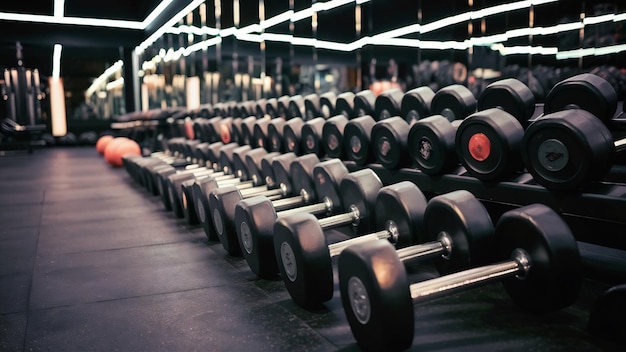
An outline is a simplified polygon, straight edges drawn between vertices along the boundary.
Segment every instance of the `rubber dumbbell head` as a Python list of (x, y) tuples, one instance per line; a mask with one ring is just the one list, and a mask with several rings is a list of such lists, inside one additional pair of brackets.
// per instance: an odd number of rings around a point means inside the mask
[[(573, 303), (577, 298), (581, 282), (580, 267), (580, 257), (576, 242), (567, 225), (556, 213), (544, 205), (534, 204), (504, 213), (496, 225), (495, 234), (496, 238), (493, 256), (495, 263), (470, 269), (409, 285), (408, 276), (393, 247), (383, 241), (350, 247), (341, 254), (338, 262), (342, 303), (353, 334), (361, 347), (376, 349), (405, 349), (411, 346), (414, 332), (414, 315), (412, 305), (417, 302), (423, 302), (455, 292), (501, 280), (506, 291), (517, 305), (532, 312), (540, 313), (563, 308)], [(376, 258), (376, 266), (372, 265), (372, 258)]]

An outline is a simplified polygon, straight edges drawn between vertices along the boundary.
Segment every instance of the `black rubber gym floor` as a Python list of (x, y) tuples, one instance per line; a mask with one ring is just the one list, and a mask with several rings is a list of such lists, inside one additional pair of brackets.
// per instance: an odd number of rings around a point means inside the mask
[[(221, 244), (208, 242), (201, 227), (191, 227), (164, 210), (159, 200), (135, 183), (124, 170), (111, 168), (98, 156), (93, 147), (39, 149), (32, 153), (0, 156), (0, 350), (15, 351), (47, 350), (56, 351), (181, 351), (204, 350), (227, 351), (299, 351), (358, 350), (343, 312), (337, 290), (333, 299), (315, 311), (307, 311), (293, 303), (280, 280), (258, 280), (242, 258), (228, 257)], [(607, 287), (586, 280), (578, 304), (561, 311), (541, 316), (529, 314), (515, 307), (498, 284), (417, 305), (415, 309), (416, 321), (413, 350), (548, 350), (569, 351), (610, 350), (616, 347), (587, 333), (586, 328), (591, 302)], [(426, 277), (433, 273), (427, 268), (417, 276)]]

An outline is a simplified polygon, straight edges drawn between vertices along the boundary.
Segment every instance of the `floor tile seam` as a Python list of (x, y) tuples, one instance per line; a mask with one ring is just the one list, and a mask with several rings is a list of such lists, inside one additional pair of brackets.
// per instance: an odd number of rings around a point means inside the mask
[[(146, 214), (153, 214), (150, 212), (140, 212), (139, 214), (135, 214), (131, 216), (130, 215), (126, 216), (122, 216), (113, 218), (109, 218), (110, 221), (121, 220), (132, 219), (133, 217), (142, 216)], [(80, 224), (85, 223), (94, 222), (93, 218), (92, 220), (84, 219), (86, 220), (79, 220), (65, 221), (61, 223), (68, 224), (68, 223), (72, 224), (75, 223)], [(54, 225), (59, 224), (59, 220), (49, 220), (44, 222), (42, 218), (41, 225), (51, 226)], [(43, 209), (42, 211), (42, 216), (43, 214)], [(63, 203), (58, 203), (61, 204)]]
[(168, 245), (180, 243), (186, 243), (189, 241), (183, 240), (176, 240), (178, 241), (165, 242), (161, 243), (147, 244), (132, 246), (124, 247), (120, 247), (101, 249), (81, 251), (63, 252), (54, 252), (44, 253), (41, 255), (72, 255), (81, 254), (96, 253), (114, 251), (119, 251), (129, 249), (145, 248), (159, 246), (164, 245)]
[[(26, 315), (26, 325), (24, 331), (22, 350), (26, 351), (27, 343), (27, 338), (29, 329), (30, 321), (30, 310), (31, 300), (33, 292), (33, 284), (35, 273), (37, 259), (39, 255), (39, 245), (41, 230), (41, 220), (42, 214), (40, 214), (39, 228), (37, 232), (37, 239), (35, 247), (35, 254), (32, 260), (32, 269), (28, 286), (28, 295), (26, 303), (27, 310)], [(45, 197), (45, 190), (44, 195)]]
[[(154, 297), (161, 296), (205, 290), (206, 289), (211, 289), (229, 286), (234, 284), (230, 283), (227, 284), (220, 284), (184, 289), (171, 291), (167, 291), (144, 294), (119, 297), (109, 299), (95, 300), (91, 301), (81, 302), (70, 304), (64, 304), (56, 306), (37, 308), (33, 309), (29, 308), (27, 312), (28, 314), (42, 312), (57, 309), (65, 308), (104, 303), (120, 301), (131, 300), (142, 298)], [(0, 314), (1, 316), (5, 314)]]

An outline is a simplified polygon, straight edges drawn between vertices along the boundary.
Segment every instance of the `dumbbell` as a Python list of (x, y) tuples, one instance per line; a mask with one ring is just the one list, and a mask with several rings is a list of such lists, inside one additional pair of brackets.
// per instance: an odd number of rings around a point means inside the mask
[[(266, 278), (275, 276), (279, 271), (274, 250), (273, 239), (273, 228), (275, 219), (282, 217), (300, 213), (331, 214), (336, 213), (342, 209), (349, 209), (350, 213), (354, 218), (353, 222), (359, 225), (363, 230), (369, 228), (372, 220), (367, 217), (371, 214), (370, 208), (373, 204), (377, 192), (382, 185), (377, 175), (367, 168), (349, 175), (343, 165), (339, 165), (334, 161), (327, 161), (315, 167), (312, 175), (315, 185), (315, 194), (320, 203), (307, 206), (279, 211), (275, 209), (274, 204), (261, 197), (256, 197), (244, 200), (238, 203), (235, 210), (235, 227), (242, 252), (251, 270), (260, 277)], [(355, 194), (347, 194), (345, 199), (339, 195), (344, 193), (341, 189), (352, 190)], [(359, 223), (360, 216), (364, 217)]]
[(427, 201), (417, 186), (409, 181), (399, 183), (383, 187), (377, 193), (373, 211), (376, 223), (376, 228), (385, 230), (330, 244), (323, 230), (323, 224), (313, 214), (301, 213), (277, 218), (273, 228), (273, 243), (279, 270), (286, 287), (292, 298), (299, 306), (311, 307), (333, 298), (333, 275), (331, 258), (337, 256), (343, 248), (355, 243), (381, 239), (387, 239), (400, 247), (415, 243), (422, 232), (422, 218)]
[(185, 220), (192, 225), (198, 224), (200, 220), (196, 208), (198, 201), (196, 198), (197, 190), (194, 190), (200, 182), (216, 182), (212, 184), (217, 187), (220, 183), (225, 186), (232, 185), (240, 188), (245, 187), (250, 187), (260, 184), (258, 176), (258, 167), (266, 153), (252, 153), (256, 160), (250, 165), (245, 161), (248, 155), (253, 150), (247, 145), (232, 148), (226, 147), (220, 151), (220, 158), (219, 167), (227, 176), (223, 176), (220, 180), (215, 173), (205, 176), (199, 176), (202, 178), (211, 178), (211, 180), (198, 182), (198, 178), (194, 177), (186, 180), (181, 183), (181, 194), (182, 210)]
[[(264, 184), (268, 188), (276, 188), (275, 176), (272, 165), (274, 158), (281, 157), (284, 162), (297, 158), (294, 154), (281, 154), (273, 152), (269, 154), (264, 148), (256, 148), (245, 154), (245, 174), (242, 174), (242, 180), (246, 180), (245, 183), (225, 185), (221, 185), (221, 187), (235, 186), (238, 189), (250, 189)], [(211, 241), (218, 241), (219, 239), (215, 231), (213, 220), (213, 215), (210, 211), (209, 194), (214, 190), (219, 188), (220, 184), (213, 179), (209, 178), (202, 178), (195, 181), (192, 187), (192, 194), (198, 220), (202, 226), (207, 237)]]
[[(201, 170), (210, 169), (216, 170), (220, 169), (220, 164), (219, 160), (220, 156), (220, 150), (225, 145), (221, 142), (216, 142), (209, 145), (206, 150), (203, 150), (204, 166), (191, 164), (184, 164), (185, 169), (193, 168), (196, 171), (180, 171), (180, 168), (175, 165), (166, 166), (152, 170), (151, 175), (146, 176), (153, 180), (157, 193), (161, 196), (161, 200), (166, 210), (170, 211), (172, 208), (168, 190), (167, 177), (178, 172), (196, 172)], [(219, 172), (213, 175), (216, 176), (223, 174)]]
[[(223, 186), (230, 183), (240, 181), (231, 174), (224, 174), (221, 172), (217, 172), (212, 169), (198, 168), (196, 169), (189, 169), (170, 175), (165, 179), (166, 187), (164, 190), (166, 199), (168, 199), (171, 209), (176, 217), (181, 218), (185, 217), (185, 210), (188, 198), (183, 197), (196, 179), (201, 178), (208, 178), (217, 183)], [(187, 183), (183, 190), (183, 183), (186, 181), (191, 181), (191, 183)]]
[(371, 145), (371, 132), (377, 121), (370, 115), (365, 115), (350, 120), (345, 126), (344, 131), (344, 136), (343, 140), (345, 153), (347, 159), (353, 161), (358, 165), (365, 165), (374, 161), (374, 157)]
[(283, 95), (277, 99), (277, 115), (274, 117), (280, 117), (284, 119), (287, 119), (289, 115), (289, 106), (291, 101), (291, 97), (288, 95)]
[[(340, 198), (338, 194), (339, 181), (349, 172), (341, 159), (330, 159), (316, 164), (313, 170), (303, 167), (303, 163), (291, 163), (290, 172), (294, 184), (293, 190), (298, 196), (276, 200), (272, 200), (263, 196), (251, 197), (238, 202), (234, 210), (234, 228), (237, 234), (238, 248), (244, 249), (243, 254), (252, 271), (261, 277), (272, 277), (278, 272), (272, 245), (272, 228), (276, 217), (295, 212), (308, 212), (316, 214), (329, 214), (340, 210)], [(314, 154), (307, 154), (299, 158), (316, 158)], [(241, 238), (242, 231), (247, 237)]]
[[(371, 133), (371, 142), (374, 156), (377, 162), (387, 169), (394, 169), (404, 167), (411, 166), (409, 135), (411, 128), (410, 123), (415, 123), (415, 120), (408, 121), (400, 116), (395, 116), (377, 122), (374, 126)], [(460, 85), (453, 85), (441, 89), (433, 96), (431, 103), (431, 110), (434, 114), (438, 114), (446, 117), (451, 121), (465, 117), (476, 111), (476, 100), (469, 89)]]
[(278, 98), (270, 98), (266, 100), (266, 106), (265, 113), (266, 117), (273, 118), (277, 117), (279, 116), (278, 109)]
[(375, 111), (375, 105), (376, 97), (371, 90), (366, 89), (356, 93), (348, 92), (340, 93), (337, 97), (335, 108), (335, 115), (343, 115), (348, 118), (352, 118), (367, 115), (374, 115)]
[(305, 99), (302, 95), (294, 95), (289, 98), (289, 100), (285, 119), (290, 119), (294, 118), (299, 117), (301, 118), (305, 116), (306, 112)]
[(431, 108), (432, 100), (435, 94), (431, 88), (427, 86), (421, 86), (413, 89), (405, 93), (401, 102), (401, 115), (410, 125), (413, 122), (432, 115)]
[[(492, 238), (493, 226), (485, 207), (472, 195), (466, 191), (459, 191), (437, 197), (427, 205), (427, 201), (417, 186), (410, 182), (404, 181), (399, 183), (384, 187), (380, 190), (376, 202), (375, 212), (377, 228), (384, 230), (327, 245), (322, 230), (313, 217), (285, 218), (277, 220), (274, 230), (274, 240), (276, 251), (282, 250), (279, 265), (283, 279), (290, 294), (296, 303), (304, 307), (311, 307), (331, 299), (334, 289), (331, 258), (339, 255), (345, 249), (357, 243), (363, 243), (386, 239), (398, 249), (398, 257), (403, 261), (445, 258), (434, 261), (441, 275), (467, 268), (472, 264), (482, 264), (488, 261), (485, 249)], [(431, 242), (424, 243), (425, 237), (422, 221), (427, 208), (431, 219), (436, 212), (437, 219), (447, 219), (437, 224), (437, 231), (441, 235)], [(462, 215), (469, 212), (475, 214), (470, 220), (464, 220)], [(430, 220), (431, 232), (434, 221)]]
[(282, 199), (294, 195), (298, 195), (296, 205), (312, 201), (314, 196), (311, 192), (309, 179), (314, 167), (319, 163), (319, 159), (314, 154), (310, 154), (294, 158), (284, 154), (273, 159), (272, 166), (277, 187), (272, 189), (255, 187), (250, 189), (240, 190), (232, 186), (222, 187), (208, 192), (209, 213), (213, 215), (213, 225), (220, 241), (229, 255), (239, 255), (241, 251), (235, 228), (235, 209), (240, 200), (257, 196), (262, 196), (272, 200)]
[[(468, 121), (464, 133), (460, 133), (466, 121), (459, 128), (457, 135), (457, 153), (464, 165), (473, 176), (485, 180), (495, 179), (503, 161), (518, 169), (522, 169), (524, 165), (523, 160), (526, 147), (522, 147), (524, 135), (523, 125), (516, 124), (509, 116), (507, 120), (502, 117), (486, 124), (482, 121)], [(604, 122), (608, 123), (616, 112), (617, 98), (614, 89), (608, 82), (600, 77), (590, 74), (583, 74), (569, 78), (559, 83), (547, 94), (543, 113), (549, 115), (561, 109), (569, 109), (573, 108), (589, 111)], [(532, 157), (536, 160), (555, 157), (557, 153), (565, 151), (564, 144), (558, 140), (558, 132), (555, 140), (543, 145), (542, 150), (538, 150), (539, 145), (535, 144), (535, 150), (530, 152), (539, 152), (545, 155)], [(566, 169), (555, 172), (537, 173), (539, 180), (549, 187), (559, 183), (563, 183), (561, 187), (569, 188), (567, 180), (558, 179), (558, 175), (577, 174)], [(553, 163), (548, 160), (545, 166), (561, 168), (564, 159), (560, 159)], [(546, 168), (540, 163), (534, 164), (528, 163), (531, 168)], [(545, 180), (545, 178), (556, 177), (554, 184)], [(532, 120), (532, 124), (538, 123), (543, 117)], [(577, 163), (578, 158), (574, 157), (572, 161)], [(586, 177), (583, 171), (582, 180)], [(595, 174), (596, 170), (588, 174)], [(611, 146), (612, 150), (617, 146)], [(579, 182), (574, 180), (572, 184)]]
[[(580, 257), (576, 242), (567, 225), (552, 209), (540, 204), (534, 204), (505, 212), (496, 224), (492, 249), (488, 250), (494, 264), (481, 266), (409, 285), (409, 281), (405, 268), (392, 245), (384, 241), (379, 241), (351, 246), (343, 251), (338, 260), (339, 282), (342, 304), (354, 337), (361, 348), (374, 349), (405, 349), (411, 346), (414, 333), (414, 321), (413, 304), (425, 301), (496, 281), (501, 281), (506, 291), (516, 304), (531, 312), (542, 313), (563, 308), (576, 301), (581, 283)], [(446, 222), (446, 218), (429, 217), (427, 209), (424, 222), (428, 230), (431, 218), (437, 222)], [(472, 219), (474, 214), (463, 214), (463, 219)], [(436, 237), (438, 232), (426, 231)]]
[(311, 120), (306, 121), (302, 126), (300, 131), (301, 137), (301, 143), (300, 147), (303, 154), (313, 153), (320, 157), (325, 156), (325, 150), (322, 143), (323, 137), (323, 127), (326, 121), (327, 120), (321, 117), (318, 117)]
[(256, 147), (261, 147), (271, 152), (282, 152), (283, 129), (286, 121), (283, 117), (278, 117), (270, 120), (262, 119), (263, 120), (258, 120), (253, 129), (253, 140)]
[(338, 158), (343, 159), (345, 158), (344, 139), (344, 130), (350, 120), (343, 115), (336, 115), (326, 120), (322, 128), (322, 146), (328, 158)]
[(374, 116), (377, 120), (381, 120), (389, 118), (393, 116), (397, 116), (401, 115), (401, 106), (404, 93), (401, 89), (397, 88), (391, 88), (384, 91), (376, 97), (375, 101), (374, 112)]
[[(549, 112), (558, 107), (568, 107), (568, 110), (558, 111), (545, 115), (531, 124), (524, 134), (521, 144), (521, 154), (523, 162), (529, 172), (537, 182), (547, 188), (560, 190), (573, 189), (583, 186), (606, 175), (612, 166), (616, 154), (626, 149), (626, 139), (615, 140), (613, 135), (606, 125), (615, 111), (616, 94), (611, 85), (602, 79), (593, 75), (584, 75), (566, 80), (555, 86), (557, 93), (554, 104), (551, 97), (552, 91), (547, 95), (550, 102)], [(570, 104), (565, 104), (566, 99)]]
[(245, 164), (239, 162), (239, 173), (233, 166), (234, 155), (239, 155), (240, 159), (250, 150), (250, 146), (240, 146), (235, 143), (231, 143), (220, 148), (220, 158), (216, 169), (206, 168), (198, 168), (176, 173), (167, 177), (166, 182), (166, 187), (170, 203), (175, 216), (191, 219), (192, 213), (196, 219), (194, 210), (196, 202), (189, 202), (193, 197), (192, 188), (194, 181), (198, 178), (208, 178), (212, 183), (212, 187), (231, 185), (236, 185), (241, 188), (249, 188), (255, 185), (253, 180), (248, 180), (244, 181), (238, 178), (244, 173)]
[[(213, 215), (210, 210), (209, 197), (210, 193), (221, 188), (234, 186), (237, 190), (247, 190), (243, 192), (253, 193), (277, 188), (273, 164), (274, 159), (279, 158), (285, 163), (289, 163), (297, 157), (292, 154), (268, 153), (264, 148), (256, 148), (245, 154), (245, 172), (241, 172), (241, 177), (239, 181), (235, 180), (224, 183), (211, 178), (203, 178), (196, 180), (192, 186), (192, 195), (198, 220), (202, 226), (207, 237), (211, 242), (220, 240), (215, 232), (215, 228), (213, 224)], [(279, 190), (273, 192), (283, 192)]]
[(616, 153), (626, 151), (626, 139), (614, 140), (613, 134), (598, 118), (587, 111), (578, 109), (560, 111), (546, 115), (531, 125), (524, 135), (521, 148), (523, 161), (535, 181), (547, 188), (559, 190), (565, 190), (579, 188), (595, 180), (599, 180), (608, 173), (612, 166)]
[(486, 87), (478, 99), (477, 104), (478, 111), (463, 120), (449, 120), (440, 114), (419, 120), (410, 128), (408, 141), (410, 158), (415, 166), (427, 174), (436, 175), (451, 172), (462, 163), (471, 175), (484, 180), (492, 180), (509, 175), (519, 169), (521, 162), (517, 153), (508, 153), (509, 149), (513, 151), (519, 148), (519, 143), (523, 134), (521, 126), (527, 125), (535, 110), (534, 96), (528, 87), (516, 79), (505, 79), (493, 83)]
[(327, 92), (320, 95), (314, 94), (310, 94), (304, 97), (305, 109), (305, 115), (301, 116), (304, 120), (311, 120), (317, 117), (322, 117), (326, 119), (334, 115), (334, 108), (336, 103), (337, 97), (334, 92)]
[[(282, 133), (283, 138), (282, 145), (282, 149), (286, 152), (292, 152), (298, 155), (303, 154), (301, 153), (302, 147), (301, 145), (302, 141), (301, 136), (302, 128), (305, 122), (302, 118), (295, 117), (285, 122)], [(272, 129), (270, 129), (271, 138), (275, 138), (273, 136)]]
[(158, 177), (158, 175), (175, 173), (177, 170), (202, 167), (198, 164), (192, 164), (189, 160), (178, 157), (173, 157), (163, 153), (154, 153), (149, 157), (144, 158), (139, 163), (138, 171), (136, 171), (141, 184), (145, 185), (147, 189), (155, 195), (161, 195), (163, 191), (163, 186), (159, 183), (163, 179)]
[(164, 154), (155, 154), (152, 156), (144, 157), (135, 155), (131, 158), (129, 157), (133, 154), (129, 154), (128, 157), (122, 159), (126, 169), (133, 179), (152, 193), (156, 195), (158, 194), (158, 190), (150, 176), (154, 171), (164, 167), (180, 168), (189, 164), (189, 162), (183, 159), (167, 156)]

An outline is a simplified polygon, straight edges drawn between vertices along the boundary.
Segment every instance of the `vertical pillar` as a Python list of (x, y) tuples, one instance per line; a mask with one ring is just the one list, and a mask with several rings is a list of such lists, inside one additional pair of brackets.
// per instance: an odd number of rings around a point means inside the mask
[(138, 91), (135, 87), (136, 84), (137, 72), (134, 68), (135, 67), (133, 57), (133, 49), (129, 47), (121, 47), (120, 50), (122, 53), (122, 59), (124, 63), (123, 68), (123, 76), (125, 79), (124, 90), (124, 94), (125, 112), (131, 112), (135, 111), (137, 107), (135, 103), (136, 99), (135, 98)]

